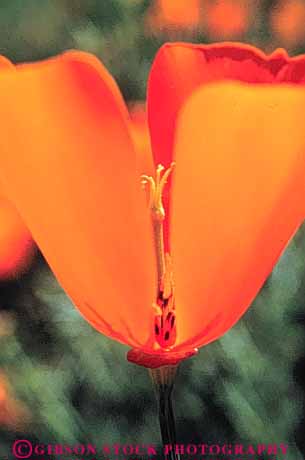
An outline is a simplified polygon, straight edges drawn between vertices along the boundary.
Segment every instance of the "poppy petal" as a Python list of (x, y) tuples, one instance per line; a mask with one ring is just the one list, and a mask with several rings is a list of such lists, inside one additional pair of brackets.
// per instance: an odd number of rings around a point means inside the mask
[(16, 205), (50, 265), (63, 287), (87, 320), (100, 331), (122, 342), (135, 346), (146, 344), (152, 334), (153, 324), (152, 302), (156, 293), (155, 260), (152, 242), (150, 218), (140, 183), (140, 174), (136, 168), (137, 160), (129, 129), (127, 110), (115, 82), (99, 61), (92, 56), (82, 52), (73, 52), (36, 64), (19, 65), (16, 72), (3, 72), (0, 77), (2, 135), (0, 141), (1, 176), (7, 192)]
[(0, 68), (1, 70), (7, 68), (11, 68), (11, 69), (15, 68), (14, 64), (8, 59), (5, 57), (1, 55), (0, 56)]
[[(194, 45), (182, 43), (164, 45), (159, 51), (154, 61), (150, 75), (148, 87), (148, 118), (151, 136), (152, 150), (156, 165), (160, 163), (168, 168), (173, 158), (173, 151), (174, 135), (178, 113), (188, 97), (200, 84), (226, 79), (230, 79), (254, 83), (260, 83), (273, 82), (281, 68), (288, 62), (288, 56), (284, 50), (277, 50), (268, 57), (261, 51), (249, 45), (228, 42), (209, 45)], [(164, 229), (166, 250), (170, 250), (168, 221), (170, 217), (170, 208), (168, 191), (171, 185), (171, 179), (163, 197), (165, 212), (168, 217), (165, 222)]]
[(238, 82), (220, 82), (200, 87), (188, 100), (181, 114), (178, 125), (175, 152), (176, 167), (173, 182), (172, 215), (171, 226), (173, 263), (176, 289), (177, 331), (177, 345), (183, 348), (201, 346), (222, 335), (234, 324), (250, 305), (290, 239), (304, 218), (305, 210), (305, 143), (303, 122), (304, 116), (305, 92), (302, 87), (265, 85), (259, 86), (249, 85)]
[(298, 56), (290, 59), (289, 63), (281, 69), (278, 76), (278, 80), (282, 82), (297, 84), (301, 84), (305, 82), (305, 54)]
[(176, 124), (177, 114), (189, 95), (201, 84), (226, 79), (230, 79), (253, 83), (264, 83), (273, 82), (280, 69), (288, 62), (289, 58), (284, 50), (277, 51), (269, 56), (252, 46), (246, 44), (225, 42), (208, 45), (195, 45), (182, 43), (166, 44), (160, 49), (156, 56), (151, 70), (148, 87), (148, 117), (151, 135), (152, 147), (156, 165), (161, 163), (167, 166), (172, 162), (174, 134)]
[[(34, 253), (34, 245), (30, 233), (22, 221), (13, 205), (3, 196), (1, 188), (0, 189), (0, 272), (0, 278), (5, 280), (12, 278), (21, 273), (27, 268), (31, 261)], [(0, 55), (0, 70), (9, 69), (15, 69), (15, 66), (5, 57)]]

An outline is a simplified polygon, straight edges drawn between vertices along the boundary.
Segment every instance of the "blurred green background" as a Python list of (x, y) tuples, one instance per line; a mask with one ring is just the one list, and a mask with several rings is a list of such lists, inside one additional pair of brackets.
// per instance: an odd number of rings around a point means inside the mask
[[(0, 459), (11, 459), (11, 443), (19, 437), (41, 443), (83, 444), (160, 444), (156, 404), (147, 370), (128, 363), (125, 358), (126, 348), (100, 335), (85, 322), (64, 294), (46, 265), (41, 255), (37, 255), (27, 271), (13, 280), (0, 282)], [(239, 323), (220, 340), (203, 348), (198, 356), (182, 364), (176, 383), (174, 395), (179, 443), (245, 443), (290, 444), (286, 460), (301, 460), (305, 452), (304, 400), (305, 384), (305, 228), (301, 228), (291, 243), (251, 308)], [(251, 42), (269, 52), (280, 45), (294, 54), (305, 51), (305, 1), (266, 1), (232, 0), (185, 2), (181, 11), (166, 10), (166, 2), (139, 0), (0, 0), (0, 52), (15, 62), (42, 59), (70, 48), (91, 51), (101, 58), (116, 79), (127, 101), (145, 99), (147, 75), (156, 51), (164, 41), (187, 41), (208, 43), (212, 41), (235, 40)]]

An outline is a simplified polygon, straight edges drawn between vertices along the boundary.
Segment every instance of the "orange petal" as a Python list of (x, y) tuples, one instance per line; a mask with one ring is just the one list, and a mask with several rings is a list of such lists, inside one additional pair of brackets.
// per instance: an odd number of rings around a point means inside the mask
[(305, 91), (303, 87), (262, 85), (248, 85), (238, 82), (221, 82), (200, 87), (188, 100), (179, 120), (175, 152), (176, 166), (173, 188), (173, 207), (171, 227), (176, 293), (177, 325), (177, 344), (184, 349), (190, 346), (201, 346), (222, 335), (236, 322), (249, 306), (263, 284), (286, 245), (304, 218), (305, 210), (305, 152), (304, 121)]
[[(0, 202), (0, 279), (8, 279), (14, 277), (19, 274), (27, 268), (31, 261), (34, 253), (34, 245), (30, 234), (13, 205), (3, 196), (1, 195)], [(0, 56), (0, 70), (9, 69), (15, 69), (14, 65), (4, 56)], [(0, 187), (0, 193), (2, 194), (2, 191)]]
[(5, 57), (1, 55), (0, 56), (0, 69), (15, 68), (14, 64), (8, 59)]
[[(174, 135), (178, 113), (188, 97), (200, 84), (226, 79), (230, 79), (242, 81), (259, 83), (272, 82), (280, 69), (287, 63), (288, 57), (282, 50), (274, 53), (270, 56), (266, 56), (263, 52), (249, 45), (228, 42), (209, 45), (194, 45), (182, 43), (166, 44), (159, 51), (154, 61), (150, 75), (148, 89), (148, 117), (151, 136), (152, 149), (156, 164), (161, 163), (168, 168), (173, 158)], [(170, 219), (170, 210), (168, 192), (170, 185), (170, 180), (169, 185), (165, 190), (164, 205), (166, 214)], [(165, 222), (165, 248), (169, 248), (169, 239), (168, 218)]]
[(152, 302), (156, 292), (154, 255), (152, 244), (150, 218), (140, 184), (140, 174), (136, 168), (136, 157), (128, 127), (127, 111), (118, 89), (110, 75), (94, 57), (84, 53), (72, 52), (41, 63), (19, 66), (16, 73), (4, 72), (0, 74), (1, 107), (0, 112), (2, 131), (0, 142), (0, 173), (8, 194), (12, 198), (61, 284), (88, 321), (102, 333), (134, 346), (146, 344), (152, 332), (153, 322)]
[(258, 49), (252, 46), (244, 44), (227, 42), (208, 45), (195, 45), (184, 43), (165, 44), (159, 51), (155, 59), (150, 73), (148, 89), (148, 117), (151, 135), (152, 148), (156, 164), (161, 163), (167, 166), (172, 162), (174, 135), (177, 117), (182, 106), (191, 93), (202, 84), (215, 81), (227, 79), (256, 83), (262, 83), (273, 82), (278, 72), (289, 60), (283, 49), (268, 56)]

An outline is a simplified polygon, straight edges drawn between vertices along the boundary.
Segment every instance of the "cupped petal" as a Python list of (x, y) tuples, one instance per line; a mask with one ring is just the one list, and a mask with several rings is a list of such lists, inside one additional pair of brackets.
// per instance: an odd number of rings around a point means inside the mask
[[(177, 117), (182, 106), (193, 91), (199, 86), (210, 82), (228, 79), (253, 83), (265, 83), (274, 81), (278, 72), (288, 61), (288, 56), (284, 50), (277, 50), (268, 57), (261, 51), (249, 45), (228, 42), (209, 45), (195, 45), (182, 43), (166, 44), (159, 50), (152, 67), (149, 79), (148, 90), (148, 118), (151, 137), (152, 150), (156, 165), (160, 163), (167, 167), (173, 160), (174, 135), (176, 127)], [(168, 220), (170, 219), (169, 191), (171, 183), (169, 180), (169, 187), (167, 187), (163, 198), (165, 211), (167, 216), (164, 228), (165, 232), (165, 248), (170, 250), (170, 241)]]
[(63, 287), (87, 320), (101, 332), (122, 342), (135, 346), (142, 346), (151, 340), (153, 325), (152, 302), (156, 292), (155, 263), (152, 241), (150, 219), (136, 166), (136, 154), (131, 140), (127, 110), (115, 82), (99, 61), (87, 53), (71, 52), (44, 62), (17, 66), (17, 72), (0, 72), (1, 121), (2, 133), (0, 137), (0, 174), (9, 197), (13, 200), (50, 265)]
[(304, 218), (305, 210), (305, 151), (304, 122), (305, 90), (302, 86), (276, 85), (250, 85), (238, 82), (220, 82), (199, 87), (188, 100), (180, 115), (176, 137), (175, 152), (176, 168), (173, 180), (172, 215), (171, 226), (173, 263), (176, 291), (177, 345), (175, 349), (201, 346), (221, 336), (236, 322), (249, 306), (260, 289), (290, 239)]
[[(34, 248), (34, 243), (30, 233), (21, 219), (14, 206), (4, 197), (0, 187), (0, 279), (5, 280), (13, 278), (26, 270), (32, 260), (35, 251)], [(12, 62), (5, 57), (0, 55), (0, 71), (7, 69), (13, 70), (15, 67)]]
[(206, 83), (226, 79), (255, 83), (264, 83), (273, 82), (281, 68), (290, 60), (284, 50), (277, 50), (269, 56), (252, 46), (239, 43), (224, 42), (208, 45), (196, 45), (181, 43), (165, 44), (156, 55), (150, 74), (148, 88), (148, 115), (153, 153), (156, 164), (161, 163), (167, 165), (172, 161), (174, 136), (177, 114), (188, 97), (199, 85)]
[(280, 82), (296, 84), (303, 84), (305, 81), (305, 54), (300, 55), (290, 59), (287, 65), (282, 68), (277, 77)]

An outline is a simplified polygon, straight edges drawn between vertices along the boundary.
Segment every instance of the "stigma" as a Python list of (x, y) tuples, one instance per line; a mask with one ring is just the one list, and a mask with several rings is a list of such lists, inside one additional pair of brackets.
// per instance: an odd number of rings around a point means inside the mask
[(166, 170), (163, 165), (159, 164), (156, 169), (156, 173), (155, 177), (144, 175), (141, 176), (141, 182), (143, 186), (149, 185), (149, 206), (151, 210), (152, 214), (152, 218), (159, 221), (163, 221), (165, 217), (165, 211), (163, 206), (162, 197), (163, 191), (168, 179), (174, 168), (175, 165), (173, 161), (170, 166)]

